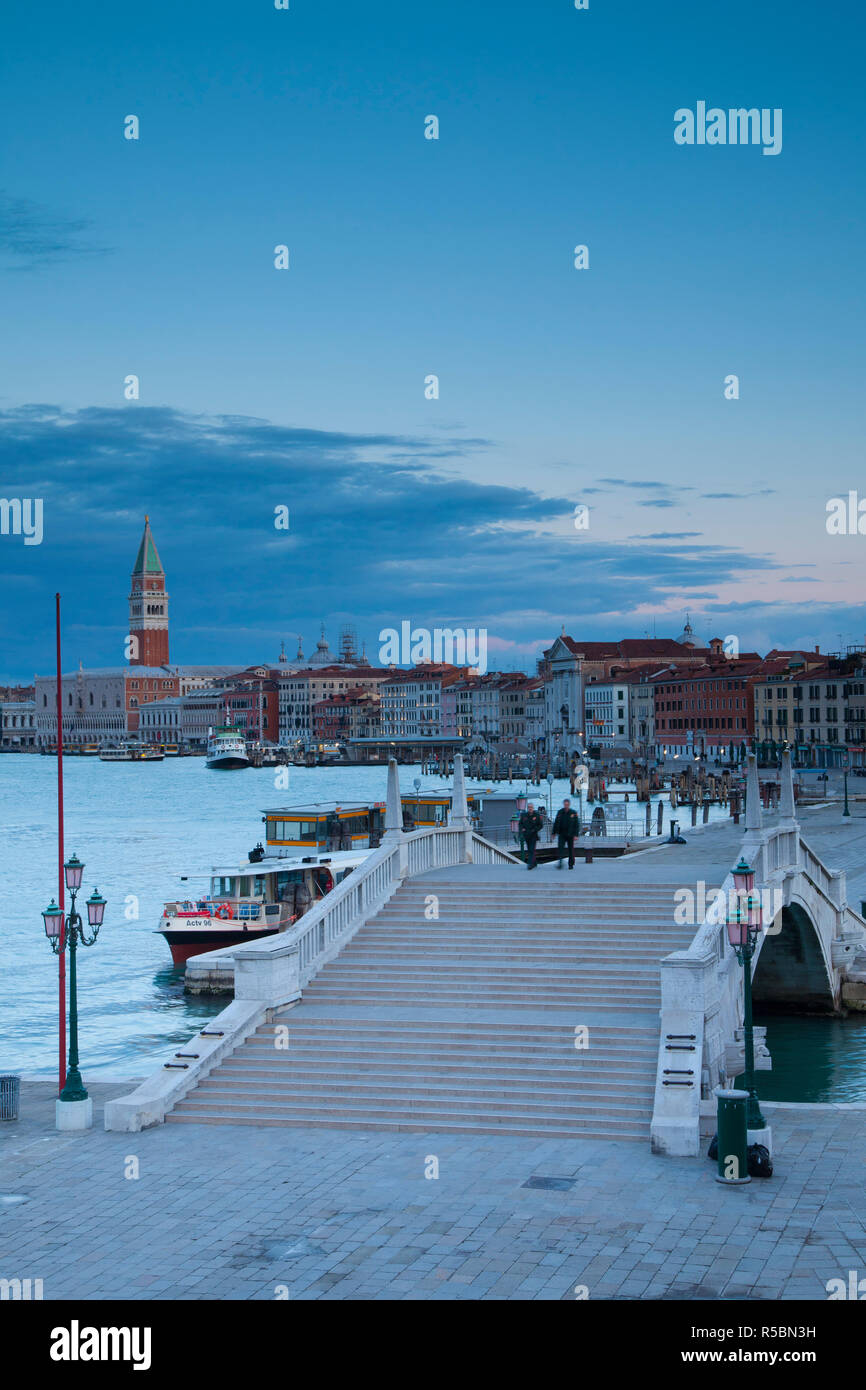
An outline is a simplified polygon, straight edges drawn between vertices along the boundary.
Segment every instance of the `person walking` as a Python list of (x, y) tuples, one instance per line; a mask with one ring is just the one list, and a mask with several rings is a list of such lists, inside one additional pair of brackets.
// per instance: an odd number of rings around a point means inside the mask
[(569, 860), (569, 869), (573, 871), (575, 860), (574, 840), (580, 832), (580, 828), (578, 815), (571, 807), (570, 800), (565, 797), (562, 807), (557, 813), (553, 826), (553, 831), (557, 838), (558, 858), (558, 869), (561, 870), (564, 851), (567, 845)]
[(542, 828), (542, 818), (534, 808), (532, 803), (528, 803), (526, 809), (521, 815), (519, 826), (526, 845), (528, 872), (536, 867), (536, 849), (538, 838)]

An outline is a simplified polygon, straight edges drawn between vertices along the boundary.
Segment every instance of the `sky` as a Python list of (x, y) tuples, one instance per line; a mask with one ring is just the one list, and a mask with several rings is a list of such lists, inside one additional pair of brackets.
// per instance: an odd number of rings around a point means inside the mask
[[(123, 660), (129, 576), (147, 511), (168, 578), (173, 661), (250, 663), (268, 660), (352, 621), (374, 661), (384, 627), (486, 627), (490, 667), (528, 670), (562, 628), (577, 639), (679, 635), (688, 611), (698, 640), (734, 634), (744, 650), (863, 643), (865, 534), (828, 535), (827, 501), (866, 489), (863, 456), (864, 121), (861, 98), (866, 22), (858, 5), (731, 1), (723, 7), (573, 0), (441, 0), (437, 5), (251, 0), (132, 5), (5, 2), (0, 62), (0, 498), (42, 499), (42, 543), (0, 533), (0, 682), (26, 680), (53, 664), (53, 593), (63, 594), (65, 665), (111, 665)], [(675, 144), (675, 113), (698, 105), (782, 109), (782, 148)], [(123, 138), (127, 116), (138, 116), (139, 139)], [(289, 529), (274, 528), (276, 507), (289, 508)], [(588, 268), (574, 268), (576, 245), (588, 246)], [(274, 268), (279, 245), (289, 247), (289, 269)], [(128, 376), (139, 378), (139, 399), (124, 396)], [(439, 139), (425, 139), (429, 115), (439, 119)]]

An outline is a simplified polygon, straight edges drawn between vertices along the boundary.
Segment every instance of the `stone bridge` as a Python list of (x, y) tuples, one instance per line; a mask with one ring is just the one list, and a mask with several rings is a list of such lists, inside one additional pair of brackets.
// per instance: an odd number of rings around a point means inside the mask
[[(866, 1008), (866, 922), (847, 905), (845, 870), (827, 867), (817, 849), (845, 850), (848, 865), (866, 871), (866, 816), (842, 822), (837, 810), (811, 811), (807, 834), (796, 819), (790, 762), (784, 761), (779, 811), (762, 820), (755, 762), (749, 764), (745, 833), (729, 819), (691, 832), (683, 845), (657, 841), (620, 859), (603, 859), (560, 874), (551, 864), (534, 873), (471, 829), (458, 755), (450, 826), (404, 834), (395, 762), (389, 768), (386, 832), (381, 848), (293, 927), (277, 936), (194, 958), (189, 967), (235, 993), (228, 1007), (135, 1092), (105, 1105), (106, 1128), (132, 1131), (163, 1122), (247, 1123), (633, 1139), (666, 1154), (697, 1155), (714, 1112), (714, 1089), (742, 1071), (743, 973), (727, 940), (726, 915), (735, 862), (746, 856), (766, 907), (753, 976), (756, 1001), (808, 1012), (837, 1012), (844, 1006)], [(281, 1032), (292, 1046), (274, 1046)]]
[[(804, 1013), (839, 1013), (845, 1005), (862, 1008), (866, 999), (866, 921), (847, 903), (846, 870), (829, 868), (807, 842), (796, 816), (790, 753), (784, 753), (779, 814), (771, 828), (763, 826), (755, 756), (749, 757), (745, 833), (737, 851), (752, 868), (763, 909), (763, 926), (752, 961), (754, 1002)], [(673, 952), (661, 961), (661, 1033), (652, 1126), (652, 1146), (658, 1152), (692, 1156), (699, 1152), (701, 1103), (705, 1114), (713, 1108), (713, 1090), (742, 1072), (743, 972), (727, 939), (727, 912), (736, 891), (731, 871), (704, 911), (689, 949)], [(690, 1070), (694, 1079), (683, 1081), (678, 1077)]]

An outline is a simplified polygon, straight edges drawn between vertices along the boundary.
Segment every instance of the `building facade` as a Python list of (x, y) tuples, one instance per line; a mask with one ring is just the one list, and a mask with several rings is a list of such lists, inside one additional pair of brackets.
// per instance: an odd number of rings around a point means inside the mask
[(38, 744), (38, 733), (36, 721), (36, 707), (34, 699), (17, 700), (3, 699), (0, 702), (0, 747), (8, 751), (23, 751), (36, 748)]
[(410, 670), (399, 670), (387, 673), (380, 686), (382, 731), (383, 738), (422, 739), (443, 736), (442, 691), (468, 675), (468, 667), (459, 668), (443, 663), (421, 664)]
[(813, 655), (810, 662), (800, 655), (783, 670), (780, 663), (754, 682), (754, 735), (760, 761), (773, 761), (784, 743), (790, 744), (795, 762), (798, 766), (837, 768), (866, 765), (866, 661), (858, 654), (848, 657), (824, 657), (818, 662)]
[(340, 664), (328, 665), (295, 670), (280, 674), (278, 685), (278, 715), (279, 743), (286, 744), (301, 742), (308, 747), (313, 741), (313, 710), (315, 705), (336, 695), (345, 694), (350, 690), (361, 689), (375, 694), (391, 673), (387, 668), (376, 668), (366, 665), (351, 666)]

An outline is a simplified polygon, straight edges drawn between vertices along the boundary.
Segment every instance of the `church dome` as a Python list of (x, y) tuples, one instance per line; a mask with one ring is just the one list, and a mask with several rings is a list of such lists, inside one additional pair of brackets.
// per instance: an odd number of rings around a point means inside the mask
[(335, 663), (336, 659), (331, 652), (326, 639), (324, 625), (322, 625), (320, 638), (316, 646), (316, 652), (309, 658), (308, 666), (329, 666)]

